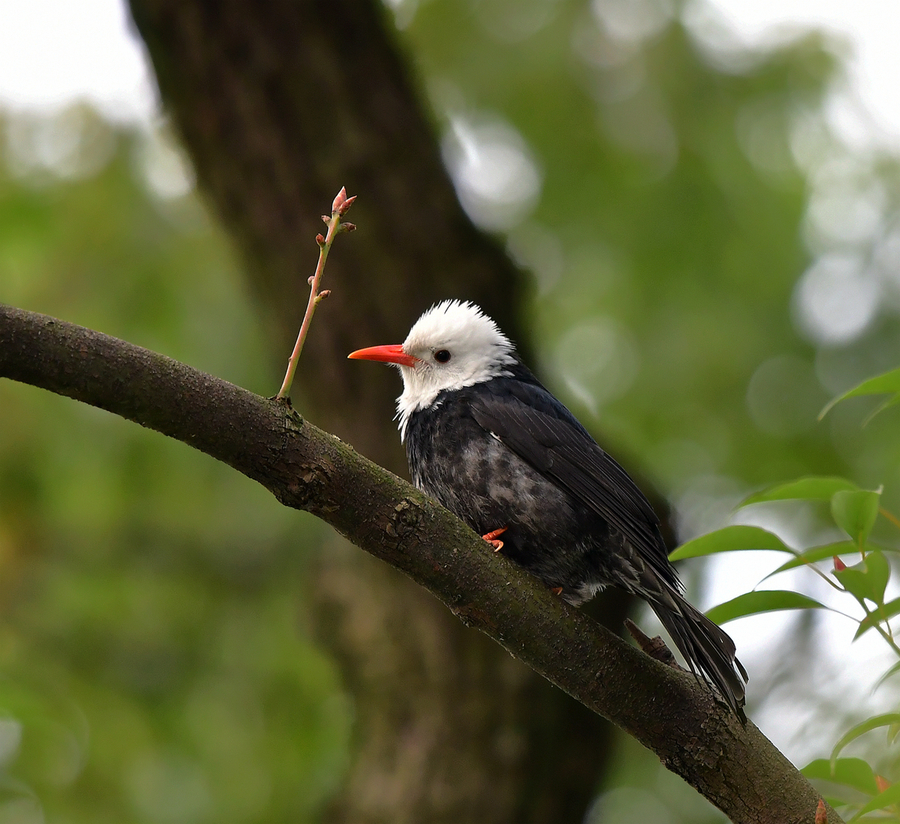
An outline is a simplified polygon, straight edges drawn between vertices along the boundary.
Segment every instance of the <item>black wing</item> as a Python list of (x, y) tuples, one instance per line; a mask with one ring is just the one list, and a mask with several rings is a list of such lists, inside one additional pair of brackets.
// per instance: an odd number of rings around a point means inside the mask
[(471, 413), (476, 422), (533, 467), (599, 515), (628, 539), (630, 544), (667, 583), (680, 589), (677, 576), (667, 557), (667, 551), (659, 529), (659, 519), (644, 495), (623, 468), (599, 446), (566, 407), (537, 382), (526, 382), (516, 379), (496, 378), (486, 385), (491, 391), (474, 394), (471, 399)]

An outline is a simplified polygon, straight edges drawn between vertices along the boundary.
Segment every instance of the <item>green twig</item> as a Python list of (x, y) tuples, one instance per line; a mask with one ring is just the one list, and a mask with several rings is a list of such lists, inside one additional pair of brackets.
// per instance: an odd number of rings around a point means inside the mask
[(294, 349), (289, 359), (285, 377), (276, 399), (283, 399), (288, 397), (302, 349), (317, 305), (330, 294), (330, 290), (318, 291), (328, 254), (335, 237), (341, 232), (352, 231), (356, 228), (354, 224), (347, 222), (342, 222), (342, 218), (355, 200), (357, 196), (349, 197), (343, 187), (333, 201), (331, 216), (323, 215), (322, 218), (328, 227), (325, 236), (319, 234), (316, 238), (320, 250), (318, 262), (314, 275), (309, 278), (310, 294), (306, 310)]

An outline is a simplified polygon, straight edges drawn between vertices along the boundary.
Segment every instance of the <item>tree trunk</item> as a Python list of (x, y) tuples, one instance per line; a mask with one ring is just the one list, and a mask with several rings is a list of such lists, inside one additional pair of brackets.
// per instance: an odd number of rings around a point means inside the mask
[[(277, 0), (256, 4), (226, 0), (130, 0), (134, 19), (149, 49), (166, 106), (195, 165), (200, 186), (243, 251), (254, 286), (272, 320), (272, 338), (286, 358), (298, 328), (317, 251), (314, 239), (340, 185), (359, 197), (350, 217), (360, 230), (335, 244), (324, 284), (333, 294), (316, 315), (297, 381), (304, 411), (379, 463), (405, 475), (399, 439), (390, 419), (400, 381), (388, 370), (362, 369), (346, 360), (347, 353), (364, 345), (401, 341), (416, 316), (438, 298), (457, 297), (478, 301), (527, 352), (527, 338), (517, 319), (523, 280), (496, 244), (475, 229), (460, 208), (441, 161), (434, 129), (418, 100), (380, 4), (366, 0)], [(356, 709), (354, 752), (344, 791), (329, 813), (333, 822), (572, 822), (581, 820), (611, 749), (609, 726), (448, 613), (444, 606), (393, 570), (335, 540), (323, 549), (313, 589), (316, 632), (336, 658)], [(618, 628), (624, 613), (624, 598), (607, 601), (607, 622)]]

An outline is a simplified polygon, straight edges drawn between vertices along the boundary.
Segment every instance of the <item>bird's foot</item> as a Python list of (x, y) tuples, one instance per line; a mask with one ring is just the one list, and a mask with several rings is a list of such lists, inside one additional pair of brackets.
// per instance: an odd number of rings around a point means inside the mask
[(487, 533), (481, 537), (493, 547), (495, 552), (500, 551), (504, 545), (504, 541), (498, 540), (498, 537), (507, 531), (508, 527), (503, 527)]

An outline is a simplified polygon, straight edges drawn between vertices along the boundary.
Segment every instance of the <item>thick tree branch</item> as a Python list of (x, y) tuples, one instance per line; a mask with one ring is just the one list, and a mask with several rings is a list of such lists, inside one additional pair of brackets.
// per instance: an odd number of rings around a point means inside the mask
[[(285, 404), (263, 398), (170, 359), (126, 342), (42, 315), (0, 305), (0, 376), (37, 386), (104, 409), (193, 446), (264, 485), (282, 504), (314, 513), (367, 552), (400, 569), (446, 604), (464, 623), (478, 629), (595, 712), (611, 720), (657, 754), (668, 769), (678, 773), (735, 822), (812, 823), (819, 795), (751, 722), (744, 727), (688, 674), (652, 659), (558, 599), (503, 557), (485, 550), (482, 540), (451, 514), (406, 483), (356, 453), (351, 447), (307, 422)], [(841, 820), (830, 810), (829, 823)]]

